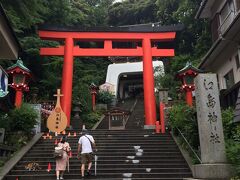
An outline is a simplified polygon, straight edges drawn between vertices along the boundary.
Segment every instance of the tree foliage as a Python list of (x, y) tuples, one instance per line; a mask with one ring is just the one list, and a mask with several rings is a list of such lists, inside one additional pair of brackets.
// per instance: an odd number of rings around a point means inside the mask
[(124, 25), (137, 24), (154, 22), (157, 20), (155, 15), (157, 11), (157, 7), (155, 3), (155, 0), (126, 0), (121, 3), (117, 3), (113, 4), (109, 10), (109, 12), (108, 21), (109, 25), (117, 26), (118, 25)]
[[(39, 88), (39, 97), (42, 99), (51, 99), (57, 88), (61, 86), (62, 69), (63, 61), (61, 57), (41, 57), (39, 54), (40, 47), (51, 46), (57, 46), (60, 44), (50, 41), (43, 41), (39, 39), (37, 32), (38, 26), (42, 24), (46, 24), (74, 26), (86, 27), (97, 26), (114, 26), (147, 23), (158, 22), (162, 25), (168, 25), (180, 23), (184, 24), (185, 28), (182, 32), (178, 32), (175, 43), (176, 55), (174, 58), (166, 58), (163, 60), (168, 62), (165, 68), (165, 76), (155, 81), (160, 81), (163, 87), (170, 88), (170, 95), (176, 98), (176, 88), (179, 84), (179, 81), (175, 79), (176, 72), (186, 64), (186, 61), (192, 61), (196, 66), (200, 62), (200, 58), (210, 46), (209, 27), (206, 21), (193, 19), (196, 13), (201, 0), (127, 0), (113, 4), (114, 0), (56, 0), (52, 1), (46, 0), (24, 0), (20, 1), (10, 0), (0, 0), (23, 48), (21, 55), (24, 62), (34, 74), (34, 80), (30, 85), (30, 93), (33, 86)], [(74, 65), (73, 96), (73, 100), (77, 100), (84, 104), (88, 104), (91, 98), (88, 94), (88, 86), (93, 82), (98, 85), (104, 83), (107, 65), (110, 63), (106, 58), (85, 57), (87, 58), (75, 58)], [(1, 62), (2, 65), (10, 66), (9, 62), (5, 63)], [(86, 111), (90, 108), (86, 107)]]

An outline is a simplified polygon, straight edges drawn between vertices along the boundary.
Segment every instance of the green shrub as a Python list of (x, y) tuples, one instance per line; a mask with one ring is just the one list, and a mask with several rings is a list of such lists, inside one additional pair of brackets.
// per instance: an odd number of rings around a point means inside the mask
[(226, 143), (226, 153), (229, 163), (233, 164), (233, 165), (235, 169), (236, 175), (240, 176), (240, 143), (238, 142), (236, 142), (232, 140), (227, 140)]
[(0, 167), (2, 167), (4, 165), (5, 161), (1, 160), (0, 161)]
[(35, 111), (30, 105), (26, 104), (21, 104), (23, 105), (19, 108), (16, 108), (10, 111), (9, 114), (9, 123), (10, 129), (12, 132), (21, 131), (29, 135), (34, 127), (34, 126), (37, 122), (36, 121), (37, 117), (37, 113)]
[(240, 143), (240, 125), (239, 125), (235, 127), (235, 130), (233, 136), (232, 136), (234, 141), (238, 143)]
[(198, 149), (200, 142), (199, 144), (199, 139), (197, 121), (196, 111), (195, 108), (189, 106), (184, 103), (185, 104), (181, 104), (175, 105), (170, 109), (169, 114), (169, 121), (170, 127), (175, 135), (179, 138), (177, 138), (178, 141), (184, 149), (188, 151), (192, 159), (192, 163), (195, 164), (199, 163), (199, 161), (182, 137), (180, 136), (178, 130), (176, 129), (179, 129), (187, 140), (190, 145), (198, 155), (199, 150)]
[(225, 110), (222, 110), (222, 117), (224, 134), (226, 145), (226, 153), (229, 163), (233, 164), (237, 177), (232, 178), (232, 180), (239, 179), (240, 171), (240, 125), (236, 125), (236, 123), (233, 123), (234, 111), (232, 108), (229, 108)]
[(86, 128), (91, 129), (99, 120), (102, 114), (103, 113), (101, 113), (97, 111), (93, 112), (91, 112), (87, 114), (82, 115), (83, 123), (84, 124), (86, 125)]
[(28, 136), (30, 135), (23, 132), (15, 132), (11, 134), (10, 133), (7, 137), (6, 135), (5, 141), (5, 145), (6, 144), (10, 146), (15, 146), (13, 147), (17, 149), (17, 150), (21, 148), (22, 146), (26, 145), (28, 141), (30, 136)]
[(177, 104), (179, 105), (175, 105), (170, 109), (169, 114), (169, 123), (173, 132), (177, 133), (177, 128), (183, 133), (185, 137), (193, 148), (197, 150), (199, 145), (199, 139), (198, 132), (197, 119), (196, 112), (195, 108), (189, 106), (185, 104)]
[(111, 92), (107, 91), (99, 91), (97, 95), (97, 101), (98, 103), (109, 104), (113, 101), (114, 97), (114, 96)]
[(8, 114), (4, 112), (0, 112), (0, 128), (4, 128), (7, 132), (9, 129), (9, 118)]
[(226, 140), (226, 154), (229, 162), (234, 165), (235, 170), (236, 174), (236, 175), (240, 176), (240, 125), (236, 126), (236, 124), (235, 123), (235, 127), (233, 131), (232, 137)]
[(234, 111), (232, 108), (229, 108), (225, 110), (222, 110), (222, 119), (223, 125), (224, 135), (225, 139), (228, 139), (232, 137), (234, 133), (236, 125), (233, 123)]

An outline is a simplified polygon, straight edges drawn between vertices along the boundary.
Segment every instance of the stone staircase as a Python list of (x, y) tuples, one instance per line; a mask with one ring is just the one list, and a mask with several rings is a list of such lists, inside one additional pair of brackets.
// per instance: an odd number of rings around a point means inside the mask
[[(135, 98), (127, 99), (118, 103), (116, 107), (122, 110), (129, 111), (130, 111), (129, 119), (126, 125), (126, 129), (141, 129), (143, 128), (144, 118), (144, 108), (143, 97), (136, 99)], [(105, 117), (98, 126), (97, 129), (109, 129), (109, 121), (108, 116), (105, 116)], [(137, 99), (137, 102), (135, 106), (134, 105), (136, 101)], [(131, 109), (133, 109), (133, 110), (131, 113)]]
[(132, 113), (131, 113), (128, 121), (126, 125), (126, 129), (143, 129), (144, 125), (144, 102), (143, 97), (138, 97), (137, 100), (137, 102)]
[[(94, 136), (97, 146), (98, 151), (97, 154), (98, 158), (97, 163), (97, 176), (94, 176), (95, 169), (93, 164), (92, 171), (93, 175), (84, 179), (113, 180), (174, 180), (180, 180), (180, 179), (192, 177), (191, 172), (176, 144), (169, 133), (163, 134), (155, 134), (153, 130), (143, 130), (144, 118), (144, 109), (143, 98), (139, 97), (134, 109), (130, 116), (126, 126), (126, 130), (108, 130), (108, 119), (102, 121), (96, 129), (89, 132)], [(47, 139), (41, 138), (25, 155), (5, 177), (5, 180), (38, 180), (55, 179), (55, 161), (53, 158), (53, 152), (55, 139), (60, 137), (54, 137), (51, 139)], [(66, 132), (72, 134), (68, 138), (72, 151), (73, 156), (70, 160), (70, 165), (69, 172), (65, 172), (64, 178), (69, 180), (80, 179), (80, 160), (76, 159), (77, 144), (80, 134), (80, 130), (73, 130)], [(123, 109), (128, 110), (132, 108), (135, 102), (135, 99), (131, 99), (117, 106)], [(25, 170), (26, 165), (34, 162), (39, 164), (40, 170), (34, 171)], [(51, 170), (47, 171), (50, 162)], [(77, 136), (73, 136), (74, 132), (76, 132)]]
[[(153, 180), (151, 179), (160, 180), (179, 180), (185, 177), (193, 177), (188, 166), (175, 143), (170, 134), (156, 134), (151, 130), (93, 130), (89, 132), (95, 137), (98, 150), (97, 157), (98, 155), (97, 168), (97, 176), (94, 176), (94, 162), (92, 169), (93, 175), (85, 179), (111, 180), (109, 179), (124, 180)], [(56, 137), (51, 138), (53, 139), (47, 139), (41, 138), (25, 155), (15, 166), (4, 179), (7, 180), (38, 180), (55, 179), (55, 160), (52, 158), (53, 154), (54, 144)], [(70, 170), (65, 172), (64, 178), (69, 180), (80, 179), (80, 160), (76, 159), (77, 143), (80, 136), (79, 131), (77, 131), (77, 136), (73, 137), (73, 131), (70, 131), (71, 135), (68, 140), (72, 148), (73, 157), (70, 160)], [(42, 170), (32, 171), (26, 170), (25, 167), (27, 163), (37, 162)], [(47, 171), (49, 162), (51, 164), (51, 168), (50, 172)]]

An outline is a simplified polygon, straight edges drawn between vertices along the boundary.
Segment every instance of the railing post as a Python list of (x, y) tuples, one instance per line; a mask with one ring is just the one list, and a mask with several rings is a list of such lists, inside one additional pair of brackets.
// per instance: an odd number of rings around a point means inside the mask
[(160, 132), (160, 126), (159, 121), (156, 121), (156, 126), (155, 131), (158, 135)]
[(164, 103), (160, 102), (160, 116), (161, 128), (161, 132), (164, 133), (165, 133), (165, 125), (164, 112), (164, 107), (165, 107)]
[(109, 119), (109, 130), (111, 130), (111, 121), (110, 123), (111, 119), (111, 115), (112, 114), (108, 113)]

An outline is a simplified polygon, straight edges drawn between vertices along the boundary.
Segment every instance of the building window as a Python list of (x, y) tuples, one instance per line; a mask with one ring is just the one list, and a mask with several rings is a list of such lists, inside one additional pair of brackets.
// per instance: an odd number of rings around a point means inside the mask
[(239, 56), (239, 55), (238, 53), (235, 57), (235, 58), (237, 69), (240, 67)]
[(217, 13), (213, 19), (211, 23), (211, 27), (212, 37), (212, 41), (214, 42), (219, 38), (219, 34), (218, 30), (220, 25), (219, 18), (219, 13)]
[(224, 76), (226, 87), (227, 89), (231, 88), (234, 84), (234, 77), (233, 70), (231, 70)]
[(227, 1), (227, 2), (222, 9), (220, 13), (220, 33), (222, 33), (223, 34), (228, 27), (229, 27), (232, 22), (234, 18), (235, 11), (234, 10), (234, 5), (233, 0), (231, 0)]
[(239, 11), (240, 9), (240, 0), (235, 0), (236, 7), (236, 11)]

